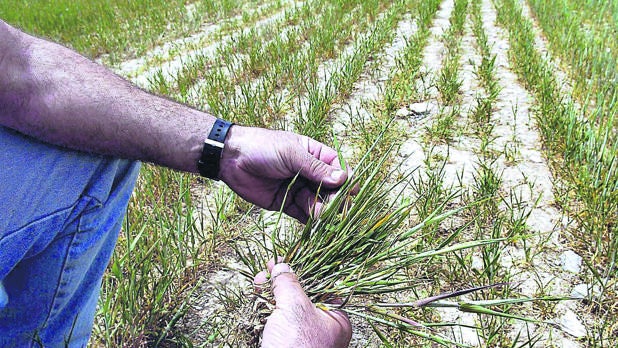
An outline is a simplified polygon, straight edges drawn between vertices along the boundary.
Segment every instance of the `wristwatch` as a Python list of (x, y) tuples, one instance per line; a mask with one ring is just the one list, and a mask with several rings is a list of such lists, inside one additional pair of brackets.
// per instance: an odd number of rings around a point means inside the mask
[(205, 139), (201, 156), (197, 163), (197, 165), (200, 175), (215, 180), (219, 180), (220, 161), (224, 145), (225, 139), (230, 128), (234, 124), (221, 119), (217, 119), (214, 124), (207, 139)]

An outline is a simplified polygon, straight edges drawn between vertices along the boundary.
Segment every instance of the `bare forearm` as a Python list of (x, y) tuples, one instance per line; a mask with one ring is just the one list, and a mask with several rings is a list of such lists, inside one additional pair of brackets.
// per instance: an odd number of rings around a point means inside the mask
[(196, 162), (201, 152), (203, 141), (212, 127), (215, 117), (169, 100), (146, 93), (101, 66), (62, 46), (21, 33), (0, 21), (0, 42), (6, 47), (0, 47), (0, 97), (0, 124), (44, 141), (78, 150), (152, 162), (180, 170), (197, 172)]
[[(132, 159), (148, 161), (180, 170), (197, 172), (197, 161), (201, 154), (204, 140), (210, 132), (215, 120), (213, 116), (144, 92), (100, 66), (64, 47), (26, 35), (10, 27), (0, 20), (0, 126), (5, 126), (48, 142), (79, 150)], [(325, 202), (319, 198), (318, 189), (337, 189), (347, 180), (347, 173), (341, 168), (336, 151), (312, 139), (292, 133), (259, 128), (234, 126), (227, 134), (219, 163), (218, 178), (245, 199), (266, 209), (283, 211), (303, 222), (320, 210)], [(295, 180), (290, 188), (290, 179), (300, 174), (303, 180)]]

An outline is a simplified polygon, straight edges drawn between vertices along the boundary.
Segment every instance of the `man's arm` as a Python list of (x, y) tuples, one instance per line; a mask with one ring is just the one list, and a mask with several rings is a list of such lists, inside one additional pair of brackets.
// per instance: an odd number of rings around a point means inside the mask
[[(168, 167), (189, 172), (197, 172), (197, 161), (201, 154), (204, 140), (210, 132), (216, 117), (167, 99), (152, 95), (139, 89), (103, 67), (62, 46), (20, 32), (0, 20), (0, 124), (44, 141), (76, 150), (151, 162)], [(294, 133), (250, 127), (233, 126), (228, 132), (220, 163), (219, 178), (246, 200), (266, 209), (279, 210), (283, 205), (283, 211), (304, 223), (314, 211), (319, 211), (323, 202), (318, 196), (324, 197), (325, 190), (336, 189), (344, 183), (348, 176), (339, 163), (336, 151), (312, 139)], [(290, 186), (293, 178), (299, 174), (299, 178)]]
[(197, 172), (196, 164), (201, 152), (203, 143), (215, 120), (213, 116), (143, 91), (117, 76), (107, 69), (60, 45), (25, 34), (0, 21), (0, 62), (0, 124), (47, 142), (78, 150), (126, 158), (144, 160), (184, 171)]

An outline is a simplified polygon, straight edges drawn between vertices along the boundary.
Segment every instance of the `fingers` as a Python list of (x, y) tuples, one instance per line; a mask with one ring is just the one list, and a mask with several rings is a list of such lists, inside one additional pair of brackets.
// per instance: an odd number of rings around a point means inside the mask
[(348, 316), (345, 312), (337, 310), (331, 310), (329, 311), (319, 311), (320, 315), (327, 319), (331, 325), (335, 325), (337, 334), (334, 338), (333, 347), (348, 347), (352, 337), (352, 327)]
[(298, 163), (301, 175), (305, 178), (316, 184), (322, 184), (324, 187), (333, 189), (343, 185), (348, 175), (341, 167), (338, 160), (338, 155), (335, 150), (319, 142), (307, 137), (301, 137), (302, 141), (306, 147), (307, 151), (303, 156), (300, 156), (300, 163)]
[[(346, 313), (338, 310), (318, 310), (306, 295), (296, 276), (287, 264), (281, 263), (274, 266), (271, 271), (272, 289), (274, 295), (277, 308), (291, 311), (297, 315), (301, 315), (301, 313), (316, 313), (318, 317), (312, 317), (313, 319), (304, 323), (307, 325), (315, 324), (316, 319), (326, 325), (321, 328), (329, 328), (326, 330), (332, 334), (332, 341), (326, 346), (333, 347), (348, 347), (352, 334), (352, 326)], [(315, 334), (327, 334), (321, 330)]]
[[(314, 183), (318, 184), (322, 183), (323, 186), (328, 189), (334, 189), (339, 187), (344, 184), (347, 179), (353, 175), (348, 165), (345, 171), (342, 169), (337, 151), (317, 141), (310, 138), (306, 138), (307, 144), (307, 151), (310, 156), (304, 159), (305, 165), (301, 171), (301, 175), (310, 180)], [(350, 195), (356, 195), (359, 191), (360, 187), (357, 183), (350, 191)]]
[[(263, 347), (271, 347), (291, 346), (282, 342), (294, 342), (296, 335), (301, 335), (308, 342), (315, 342), (312, 346), (329, 347), (348, 347), (352, 333), (351, 325), (346, 313), (336, 310), (321, 310), (316, 308), (307, 296), (297, 278), (288, 264), (282, 263), (275, 264), (272, 260), (267, 263), (271, 276), (271, 285), (276, 307), (273, 313), (267, 321), (264, 331)], [(266, 280), (266, 272), (261, 272), (256, 275), (256, 280)]]
[(277, 308), (292, 308), (308, 306), (312, 307), (313, 306), (310, 300), (305, 293), (295, 274), (294, 274), (289, 265), (283, 263), (279, 263), (274, 266), (271, 271), (271, 285)]
[(319, 193), (304, 180), (299, 181), (288, 192), (287, 203), (285, 201), (284, 212), (300, 221), (302, 223), (306, 223), (310, 216), (317, 218), (321, 213), (328, 203), (338, 192), (325, 189), (319, 191)]
[(330, 147), (320, 142), (308, 137), (302, 137), (302, 140), (306, 142), (305, 146), (309, 154), (323, 162), (341, 169), (339, 161), (338, 162), (339, 157), (337, 151)]
[[(306, 186), (301, 186), (294, 192), (294, 196), (288, 198), (290, 203), (286, 205), (285, 209), (287, 214), (296, 218), (302, 223), (306, 223), (310, 216), (316, 217), (320, 214), (326, 203), (325, 199), (318, 195), (316, 191)], [(326, 197), (329, 198), (330, 194)]]
[(266, 271), (262, 271), (260, 272), (254, 276), (253, 282), (255, 286), (256, 291), (260, 291), (263, 287), (268, 281), (268, 274)]
[(318, 204), (322, 204), (317, 196), (316, 192), (312, 190), (307, 187), (302, 187), (297, 193), (293, 199), (295, 204), (304, 214), (305, 221), (301, 221), (305, 224), (311, 214), (315, 216), (315, 209)]
[(310, 153), (305, 155), (302, 162), (300, 165), (300, 174), (305, 178), (316, 184), (321, 184), (327, 188), (336, 188), (342, 185), (347, 178), (347, 173), (336, 166), (330, 165), (314, 157)]
[[(268, 271), (262, 271), (256, 274), (254, 278), (253, 283), (256, 285), (261, 285), (267, 283), (268, 281), (269, 274), (272, 270), (275, 265), (275, 263), (273, 259), (272, 259), (267, 262), (267, 267)], [(282, 263), (285, 259), (281, 256), (277, 256), (277, 263)]]
[(272, 259), (271, 259), (267, 262), (267, 266), (268, 272), (272, 272), (274, 266), (279, 263), (283, 263), (284, 259), (284, 257), (282, 256), (278, 256), (277, 258), (277, 262), (275, 263), (276, 262)]
[[(255, 275), (253, 280), (254, 288), (257, 293), (261, 293), (264, 288), (268, 285), (269, 274), (272, 270), (275, 264), (274, 260), (272, 259), (267, 262), (267, 267), (268, 271), (261, 271)], [(280, 263), (284, 261), (284, 256), (277, 256), (277, 263)]]
[[(282, 156), (290, 173), (299, 173), (299, 177), (294, 178), (294, 183), (292, 187), (281, 185), (279, 191), (285, 188), (285, 192), (277, 194), (276, 198), (270, 206), (270, 209), (279, 209), (283, 203), (283, 211), (303, 223), (307, 222), (310, 216), (318, 216), (328, 200), (346, 181), (351, 174), (342, 169), (337, 151), (319, 142), (307, 137), (291, 134), (292, 139), (297, 138), (303, 147), (303, 151), (293, 146), (283, 149)], [(350, 194), (354, 195), (358, 190), (358, 184), (350, 189)]]
[(269, 208), (273, 210), (281, 209), (282, 204), (283, 206), (283, 211), (288, 215), (296, 219), (302, 223), (306, 223), (311, 213), (316, 201), (316, 190), (313, 189), (313, 185), (303, 178), (296, 178), (291, 187), (285, 182), (281, 184), (275, 198)]

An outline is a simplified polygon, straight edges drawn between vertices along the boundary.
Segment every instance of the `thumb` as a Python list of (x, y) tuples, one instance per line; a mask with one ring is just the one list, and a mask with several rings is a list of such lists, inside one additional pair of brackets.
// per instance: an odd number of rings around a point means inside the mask
[(316, 184), (322, 184), (327, 188), (336, 188), (342, 185), (347, 178), (347, 173), (337, 166), (330, 165), (307, 153), (301, 161), (300, 166), (300, 173), (303, 177)]
[(271, 271), (272, 289), (277, 308), (285, 309), (288, 308), (296, 308), (299, 306), (312, 306), (312, 303), (305, 293), (295, 274), (294, 274), (289, 265), (282, 263), (274, 266)]

